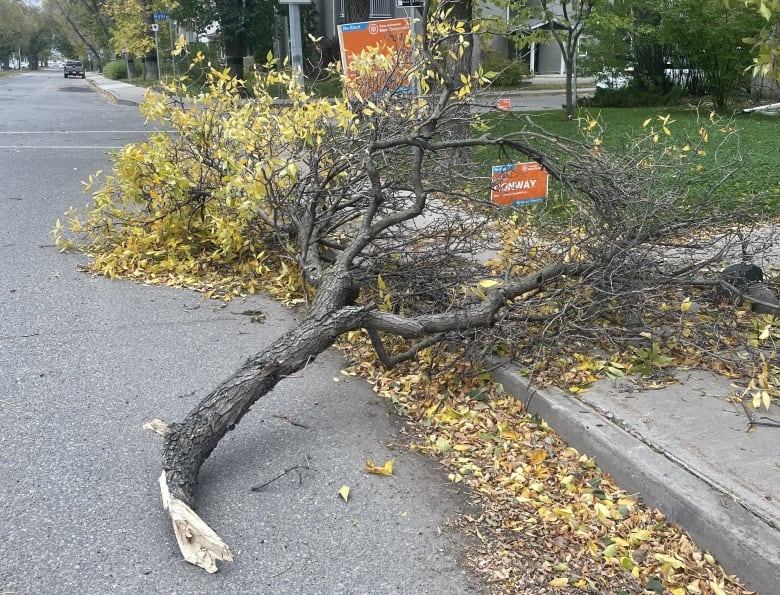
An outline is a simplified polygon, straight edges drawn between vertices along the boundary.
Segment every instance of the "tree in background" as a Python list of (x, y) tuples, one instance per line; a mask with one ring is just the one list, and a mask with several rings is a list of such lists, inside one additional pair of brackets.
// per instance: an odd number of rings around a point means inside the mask
[(47, 18), (46, 14), (38, 7), (27, 6), (27, 29), (26, 38), (28, 67), (32, 70), (37, 70), (41, 65), (45, 65), (45, 61), (52, 49), (52, 41), (56, 27), (52, 20)]
[(232, 75), (240, 79), (244, 79), (243, 58), (251, 53), (264, 57), (272, 50), (275, 33), (275, 21), (279, 4), (274, 0), (216, 0), (205, 4), (199, 0), (181, 0), (176, 8), (172, 10), (172, 15), (181, 22), (185, 23), (194, 30), (203, 31), (218, 22), (220, 39), (226, 55), (226, 63)]
[(0, 33), (0, 59), (4, 70), (10, 68), (11, 56), (15, 56), (18, 61), (22, 40), (22, 32), (25, 26), (24, 4), (19, 0), (0, 0)]
[(744, 95), (749, 85), (749, 69), (752, 63), (750, 48), (742, 40), (752, 35), (761, 28), (761, 16), (744, 11), (729, 10), (720, 0), (678, 0), (670, 4), (662, 16), (660, 38), (682, 58), (685, 66), (701, 74), (716, 110), (721, 111), (727, 108), (729, 99), (740, 94)]
[(755, 55), (753, 65), (753, 74), (757, 76), (768, 77), (780, 82), (780, 0), (726, 0), (726, 4), (734, 11), (749, 11), (760, 15), (764, 20), (764, 25), (743, 42), (752, 44)]
[[(535, 3), (527, 2), (519, 4), (512, 0), (506, 4), (513, 14), (509, 27), (517, 32), (513, 35), (517, 48), (525, 48), (535, 42), (539, 43), (554, 40), (560, 49), (566, 72), (566, 95), (565, 104), (567, 117), (572, 118), (576, 104), (574, 75), (577, 68), (577, 58), (580, 42), (590, 23), (600, 9), (601, 0), (565, 0), (561, 1), (543, 0)], [(537, 21), (547, 24), (532, 31), (528, 30), (528, 23)]]
[(102, 62), (103, 49), (110, 47), (111, 29), (112, 24), (104, 9), (104, 2), (100, 0), (45, 0), (43, 8), (62, 24), (61, 30), (65, 31), (70, 40), (69, 46), (74, 49), (75, 54), (67, 57), (79, 57), (94, 60), (93, 67), (99, 69)]
[(57, 37), (58, 31), (57, 23), (46, 10), (40, 7), (30, 5), (22, 0), (0, 0), (0, 63), (4, 69), (9, 68), (13, 57), (14, 62), (19, 61), (26, 61), (28, 69), (35, 70), (44, 64), (49, 55), (52, 48), (52, 40)]
[(134, 57), (147, 57), (153, 54), (153, 63), (144, 61), (145, 66), (152, 65), (145, 68), (144, 78), (148, 79), (157, 77), (158, 72), (157, 68), (154, 37), (150, 30), (151, 7), (143, 0), (107, 0), (103, 8), (103, 13), (110, 19), (111, 47), (114, 53), (118, 55), (127, 55), (129, 61), (135, 62)]
[(576, 103), (574, 88), (576, 81), (572, 80), (576, 73), (576, 62), (579, 51), (579, 42), (586, 29), (588, 21), (597, 5), (597, 0), (540, 0), (540, 6), (544, 13), (544, 17), (547, 22), (561, 27), (551, 26), (550, 33), (560, 48), (566, 71), (566, 100), (565, 104), (567, 116), (570, 120), (573, 116)]

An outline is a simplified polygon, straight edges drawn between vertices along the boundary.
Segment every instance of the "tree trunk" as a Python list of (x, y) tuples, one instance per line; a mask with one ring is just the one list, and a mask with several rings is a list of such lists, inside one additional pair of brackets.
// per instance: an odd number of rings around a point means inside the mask
[(574, 87), (573, 80), (574, 75), (573, 68), (573, 61), (569, 55), (565, 61), (565, 66), (566, 70), (565, 77), (565, 99), (567, 119), (572, 119), (574, 114), (576, 100), (573, 91)]
[(302, 369), (319, 354), (331, 346), (338, 336), (361, 326), (367, 314), (365, 308), (358, 306), (335, 307), (332, 302), (317, 308), (296, 328), (283, 335), (264, 351), (247, 360), (241, 368), (201, 401), (182, 422), (165, 427), (151, 427), (165, 436), (163, 455), (163, 473), (160, 480), (164, 508), (169, 511), (180, 548), (186, 560), (211, 572), (217, 571), (216, 560), (231, 560), (232, 556), (228, 547), (192, 510), (199, 469), (226, 433), (235, 427), (256, 401), (273, 389), (280, 380)]
[(369, 20), (370, 10), (370, 5), (369, 0), (345, 0), (344, 6), (345, 14), (345, 22), (350, 23), (363, 22)]

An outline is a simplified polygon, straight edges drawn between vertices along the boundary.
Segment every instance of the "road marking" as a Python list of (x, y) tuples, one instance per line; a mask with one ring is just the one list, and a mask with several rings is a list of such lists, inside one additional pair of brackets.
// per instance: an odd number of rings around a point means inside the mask
[(151, 132), (161, 132), (158, 130), (154, 130), (149, 129), (145, 130), (106, 130), (84, 131), (0, 131), (0, 135), (52, 135), (59, 134), (63, 135), (78, 134), (148, 134)]
[(118, 149), (123, 147), (126, 145), (108, 145), (104, 146), (98, 145), (39, 145), (41, 146), (33, 145), (26, 146), (14, 145), (0, 145), (0, 149), (15, 149), (19, 150), (26, 149), (30, 150), (43, 149), (56, 149), (60, 150), (77, 149), (99, 149), (103, 150), (108, 149)]

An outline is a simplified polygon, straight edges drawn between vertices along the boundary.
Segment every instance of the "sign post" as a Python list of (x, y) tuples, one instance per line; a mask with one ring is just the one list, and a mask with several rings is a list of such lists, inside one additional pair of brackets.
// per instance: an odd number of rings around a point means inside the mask
[(154, 33), (155, 42), (156, 60), (157, 67), (158, 73), (158, 80), (162, 79), (161, 78), (161, 71), (159, 51), (158, 36), (158, 31), (159, 27), (157, 23), (151, 24), (151, 29)]

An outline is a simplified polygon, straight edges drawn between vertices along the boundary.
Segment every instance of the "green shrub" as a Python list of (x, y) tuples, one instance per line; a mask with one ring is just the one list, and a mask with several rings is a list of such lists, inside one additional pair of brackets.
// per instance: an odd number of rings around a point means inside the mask
[(581, 98), (578, 104), (584, 107), (613, 108), (672, 106), (681, 104), (684, 92), (680, 86), (673, 86), (668, 92), (651, 92), (629, 84), (627, 88), (615, 89), (597, 88), (593, 97)]
[(113, 80), (126, 79), (127, 77), (127, 66), (125, 60), (115, 60), (104, 65), (103, 70), (103, 75), (108, 78)]
[(483, 54), (482, 65), (484, 72), (493, 72), (498, 74), (492, 80), (494, 86), (501, 88), (512, 87), (516, 87), (522, 84), (529, 77), (530, 73), (526, 64), (520, 60), (511, 59), (504, 55), (494, 51), (490, 51)]

